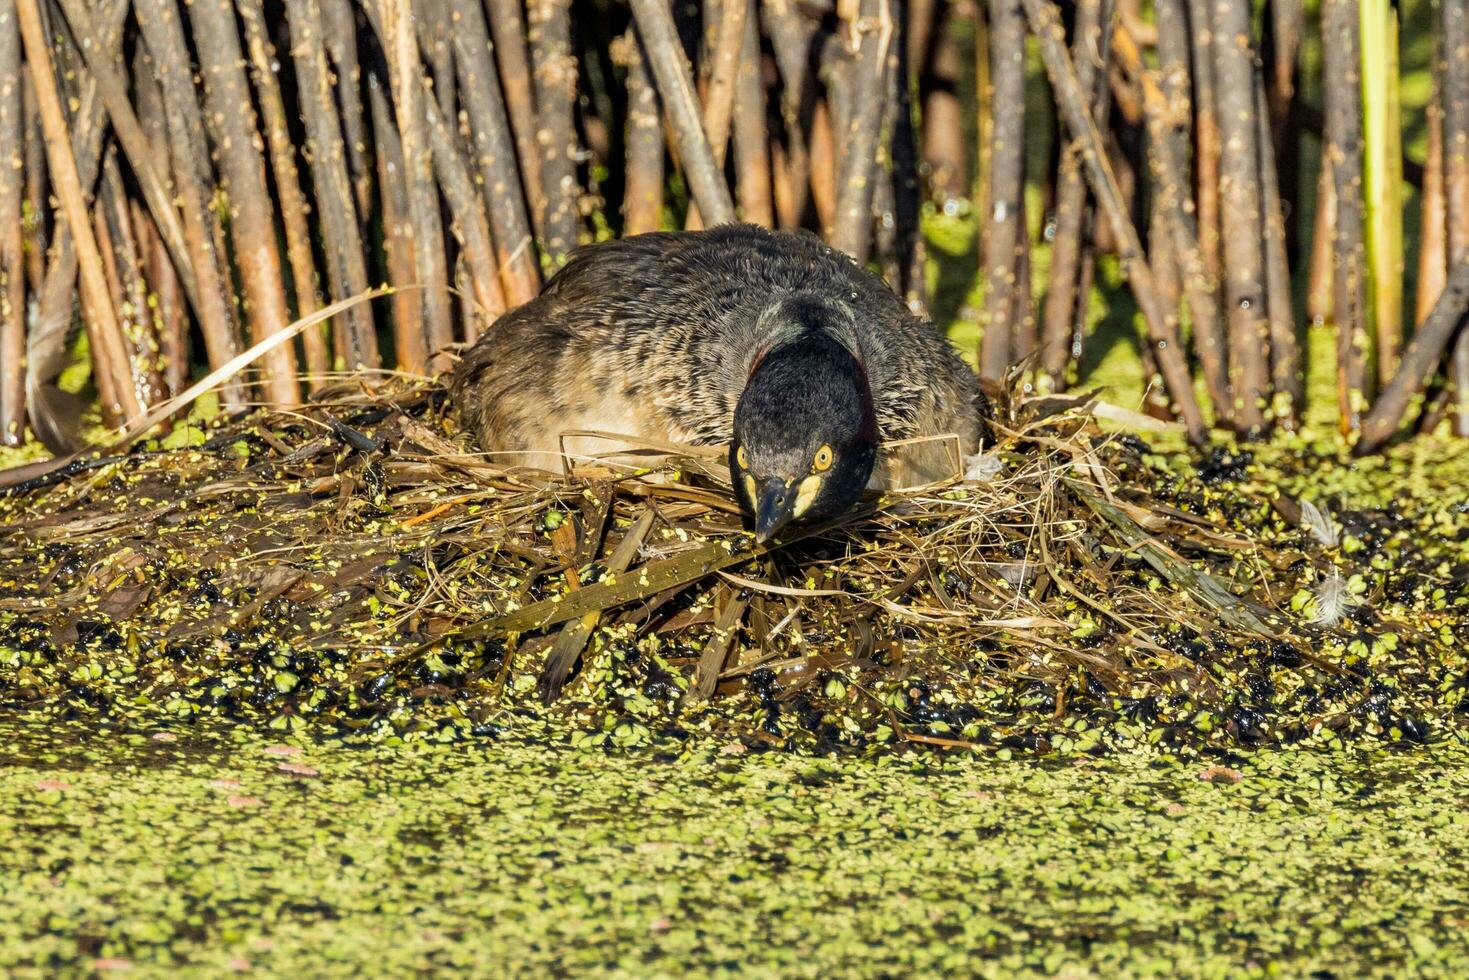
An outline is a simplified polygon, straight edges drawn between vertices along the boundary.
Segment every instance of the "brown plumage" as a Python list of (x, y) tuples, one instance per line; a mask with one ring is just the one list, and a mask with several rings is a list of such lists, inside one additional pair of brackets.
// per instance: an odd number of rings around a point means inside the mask
[[(865, 372), (880, 438), (889, 442), (953, 432), (965, 454), (975, 453), (981, 438), (984, 401), (973, 374), (933, 325), (914, 316), (880, 279), (811, 235), (770, 232), (753, 226), (729, 225), (699, 232), (647, 234), (583, 248), (550, 280), (541, 296), (506, 314), (465, 354), (455, 373), (452, 390), (463, 420), (489, 453), (506, 454), (505, 461), (559, 470), (562, 447), (575, 456), (608, 453), (618, 445), (604, 440), (558, 438), (566, 430), (598, 430), (670, 442), (728, 444), (732, 438), (735, 408), (758, 359), (793, 336), (810, 330), (829, 335), (852, 354)], [(938, 479), (955, 471), (952, 442), (905, 445), (881, 454), (873, 483), (882, 486)]]

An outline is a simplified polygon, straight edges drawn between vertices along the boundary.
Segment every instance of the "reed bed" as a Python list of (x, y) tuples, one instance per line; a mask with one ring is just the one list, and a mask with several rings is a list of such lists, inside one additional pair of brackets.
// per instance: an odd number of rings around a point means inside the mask
[[(1469, 64), (1464, 0), (1408, 3), (1271, 0), (1257, 19), (1245, 3), (1010, 0), (715, 0), (680, 7), (663, 0), (206, 0), (0, 0), (0, 443), (39, 439), (62, 455), (79, 447), (81, 414), (90, 404), (118, 428), (292, 322), (381, 283), (398, 291), (280, 345), (222, 392), (228, 405), (293, 406), (333, 371), (390, 369), (431, 376), (506, 309), (530, 299), (576, 245), (611, 235), (737, 220), (812, 231), (881, 271), (917, 310), (931, 305), (921, 217), (971, 215), (981, 374), (993, 382), (1020, 366), (1041, 393), (1081, 384), (1098, 263), (1119, 263), (1141, 318), (1150, 414), (1179, 419), (1199, 445), (1221, 432), (1251, 438), (1299, 427), (1304, 387), (1303, 327), (1309, 322), (1335, 329), (1339, 431), (1361, 453), (1447, 420), (1469, 432), (1469, 343), (1457, 294), (1469, 216)], [(1422, 120), (1399, 97), (1405, 72), (1431, 70), (1436, 84)], [(81, 356), (91, 380), (79, 399), (57, 385), (62, 368)], [(1429, 134), (1426, 158), (1405, 157), (1404, 130), (1423, 123)], [(1404, 208), (1418, 186), (1417, 241), (1405, 237)], [(1430, 67), (1413, 43), (1426, 28), (1436, 40)], [(1320, 139), (1320, 169), (1306, 173), (1304, 145)], [(1418, 279), (1410, 317), (1402, 281), (1408, 268)], [(1306, 306), (1297, 308), (1291, 284), (1305, 282)]]

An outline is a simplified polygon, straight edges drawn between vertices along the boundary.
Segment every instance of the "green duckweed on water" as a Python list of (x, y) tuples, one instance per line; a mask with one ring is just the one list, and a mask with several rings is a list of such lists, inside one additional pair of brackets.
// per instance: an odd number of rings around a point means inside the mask
[(667, 756), (587, 753), (544, 744), (404, 745), (283, 744), (245, 733), (118, 732), (11, 720), (0, 726), (0, 972), (18, 976), (121, 971), (140, 977), (173, 971), (309, 976), (456, 971), (491, 976), (595, 971), (624, 976), (679, 976), (691, 971), (795, 976), (937, 974), (1286, 976), (1463, 975), (1469, 968), (1469, 748), (1457, 740), (1418, 750), (1271, 751), (1204, 762), (1142, 753), (1026, 763), (919, 752), (866, 759), (749, 752), (738, 742), (705, 742)]

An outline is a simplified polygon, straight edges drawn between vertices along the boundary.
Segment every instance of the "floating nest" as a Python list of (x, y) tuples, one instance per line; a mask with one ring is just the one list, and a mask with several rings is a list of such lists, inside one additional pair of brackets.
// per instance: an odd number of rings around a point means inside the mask
[(89, 460), (0, 496), (0, 706), (130, 723), (183, 724), (218, 718), (316, 734), (454, 739), (539, 732), (614, 747), (710, 732), (751, 744), (863, 747), (893, 743), (1079, 752), (1142, 739), (1187, 747), (1332, 740), (1361, 735), (1416, 741), (1464, 724), (1466, 564), (1422, 545), (1422, 523), (1394, 508), (1350, 512), (1253, 484), (1246, 457), (1159, 455), (1136, 437), (1103, 434), (1084, 398), (999, 399), (996, 446), (961, 480), (871, 499), (845, 518), (760, 547), (743, 528), (720, 452), (650, 453), (646, 470), (585, 464), (558, 476), (502, 466), (466, 448), (437, 385), (341, 381), (298, 412), (263, 413), (183, 430), (121, 456)]

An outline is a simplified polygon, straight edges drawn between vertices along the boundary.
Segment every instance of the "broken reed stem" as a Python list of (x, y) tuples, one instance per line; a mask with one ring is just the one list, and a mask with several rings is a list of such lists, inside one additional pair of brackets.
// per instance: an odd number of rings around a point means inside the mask
[(578, 242), (580, 219), (576, 158), (578, 151), (575, 128), (575, 102), (577, 94), (577, 63), (570, 44), (570, 0), (528, 0), (528, 37), (534, 71), (541, 177), (541, 228), (547, 256), (552, 268), (558, 268)]
[[(523, 201), (535, 205), (540, 199), (540, 155), (536, 141), (537, 125), (534, 96), (534, 86), (526, 40), (527, 34), (520, 0), (487, 0), (478, 18), (482, 24), (487, 11), (490, 35), (493, 40), (493, 62), (497, 66), (499, 86), (513, 139)], [(451, 0), (456, 20), (456, 32), (467, 22), (459, 0)], [(464, 54), (456, 49), (456, 62), (462, 74), (466, 69), (463, 63)], [(531, 207), (531, 216), (536, 223), (540, 218), (539, 207)], [(545, 234), (537, 223), (535, 231)]]
[[(328, 281), (328, 299), (332, 301), (365, 293), (369, 285), (360, 230), (366, 217), (357, 213), (346, 152), (323, 41), (323, 18), (318, 0), (287, 0), (285, 7), (289, 27), (300, 109), (306, 132), (304, 154), (310, 166)], [(380, 364), (375, 325), (370, 304), (359, 304), (334, 323), (336, 361), (347, 370), (375, 369)], [(319, 331), (307, 331), (307, 335), (321, 339)], [(259, 0), (243, 0), (247, 5)]]
[(1215, 0), (1212, 7), (1213, 50), (1220, 142), (1219, 198), (1222, 246), (1222, 288), (1226, 312), (1233, 393), (1232, 414), (1237, 430), (1248, 436), (1259, 435), (1267, 426), (1265, 411), (1272, 396), (1269, 372), (1270, 325), (1267, 304), (1263, 208), (1260, 175), (1260, 148), (1255, 118), (1255, 58), (1249, 6), (1230, 0)]
[[(243, 287), (253, 340), (258, 343), (280, 332), (291, 322), (285, 299), (282, 270), (273, 218), (274, 206), (268, 194), (257, 119), (243, 68), (244, 59), (237, 33), (234, 10), (230, 0), (194, 0), (187, 8), (195, 30), (191, 34), (198, 48), (209, 122), (213, 128), (221, 181), (229, 206), (232, 249)], [(300, 399), (295, 358), (289, 345), (280, 345), (262, 359), (265, 397), (274, 405), (296, 405)]]
[[(311, 235), (307, 225), (308, 204), (301, 187), (291, 135), (277, 77), (276, 54), (268, 32), (261, 0), (236, 0), (260, 107), (284, 232), (287, 258), (291, 271), (298, 316), (306, 316), (320, 308), (321, 301), (312, 249)], [(303, 333), (302, 340), (309, 385), (315, 389), (332, 366), (325, 338), (321, 331), (314, 330)]]
[[(502, 92), (501, 82), (492, 69), (497, 49), (492, 43), (482, 10), (476, 0), (451, 0), (460, 89), (470, 124), (470, 139), (490, 220), (497, 266), (506, 300), (511, 307), (525, 303), (539, 294), (541, 280), (526, 202), (538, 199), (523, 196), (524, 183), (518, 171), (516, 142), (506, 110), (509, 92)], [(530, 84), (527, 75), (522, 85)]]
[(378, 185), (383, 226), (383, 242), (389, 284), (396, 288), (390, 299), (392, 329), (397, 360), (400, 370), (411, 356), (421, 365), (427, 358), (422, 330), (422, 290), (404, 288), (418, 283), (412, 245), (407, 227), (408, 209), (405, 168), (397, 128), (391, 117), (387, 95), (377, 74), (369, 71), (367, 77), (368, 98), (378, 172)]
[[(1078, 305), (1084, 307), (1090, 298), (1080, 292), (1081, 267), (1086, 250), (1083, 240), (1087, 230), (1087, 190), (1076, 139), (1062, 146), (1056, 182), (1055, 226), (1048, 283), (1043, 304), (1040, 359), (1041, 370), (1057, 391), (1065, 387), (1067, 368), (1080, 353), (1073, 350), (1072, 331)], [(1105, 130), (1111, 98), (1105, 79), (1110, 61), (1111, 0), (1079, 0), (1073, 28), (1072, 57), (1082, 91), (1094, 93), (1092, 114), (1099, 128)]]
[(24, 96), (21, 72), (21, 42), (16, 17), (16, 0), (0, 0), (0, 446), (18, 446), (24, 441), (26, 418), (25, 404), (26, 282), (22, 227), (22, 205), (24, 186)]
[[(196, 311), (210, 369), (215, 370), (239, 353), (241, 341), (236, 323), (230, 272), (220, 245), (223, 237), (212, 202), (210, 156), (192, 68), (177, 7), (173, 0), (135, 0), (144, 41), (149, 49), (162, 95), (169, 147), (172, 159), (173, 186), (183, 220), (185, 241), (199, 286)], [(238, 409), (245, 403), (244, 389), (238, 378), (231, 377), (220, 388), (221, 401), (228, 410)]]
[(83, 302), (87, 311), (86, 320), (93, 345), (94, 370), (100, 394), (104, 393), (103, 412), (119, 423), (140, 417), (143, 409), (129, 373), (125, 340), (112, 307), (102, 267), (102, 260), (88, 214), (87, 199), (71, 148), (68, 124), (56, 83), (56, 76), (37, 0), (16, 0), (17, 16), (28, 66), (35, 83), (38, 105), (45, 134), (49, 172), (76, 250)]
[[(979, 376), (996, 381), (1004, 377), (1012, 361), (1012, 341), (1020, 320), (1030, 315), (1030, 297), (1021, 290), (1020, 265), (1024, 238), (1028, 233), (1025, 218), (1024, 185), (1024, 67), (1026, 29), (1025, 14), (1016, 0), (989, 0), (989, 58), (990, 86), (987, 101), (992, 125), (986, 201), (981, 217), (985, 236), (982, 251), (986, 285), (983, 330), (979, 359)], [(1089, 115), (1090, 97), (1083, 111)]]
[(104, 159), (101, 186), (101, 208), (96, 220), (107, 234), (108, 246), (104, 251), (104, 262), (109, 261), (118, 301), (115, 305), (130, 353), (131, 373), (142, 404), (147, 408), (168, 398), (159, 361), (160, 344), (148, 312), (148, 291), (142, 275), (142, 263), (115, 148), (110, 148)]
[(403, 157), (408, 211), (406, 215), (418, 281), (424, 286), (422, 338), (404, 357), (400, 352), (400, 368), (414, 373), (437, 372), (449, 366), (447, 348), (454, 340), (438, 189), (433, 179), (432, 154), (426, 131), (424, 76), (414, 29), (413, 0), (381, 0), (380, 7), (383, 44), (388, 56), (399, 135)]
[(678, 154), (691, 190), (705, 222), (710, 226), (733, 221), (735, 216), (729, 190), (722, 173), (716, 165), (702, 127), (698, 105), (694, 95), (691, 70), (677, 33), (667, 0), (630, 0), (637, 26), (654, 80), (668, 116)]
[[(1441, 0), (1441, 32), (1443, 67), (1443, 137), (1447, 255), (1450, 266), (1458, 265), (1469, 252), (1469, 0)], [(1454, 344), (1450, 369), (1450, 383), (1453, 393), (1453, 425), (1455, 436), (1469, 436), (1469, 332), (1461, 332)]]
[(1037, 39), (1061, 111), (1071, 133), (1083, 140), (1083, 159), (1098, 206), (1106, 214), (1120, 244), (1119, 257), (1124, 273), (1148, 327), (1149, 342), (1153, 345), (1162, 373), (1192, 442), (1201, 443), (1207, 438), (1204, 421), (1192, 388), (1192, 381), (1179, 343), (1177, 316), (1161, 302), (1136, 229), (1131, 219), (1105, 151), (1102, 137), (1089, 113), (1087, 93), (1081, 88), (1066, 48), (1064, 32), (1054, 5), (1048, 0), (1022, 0), (1032, 29)]
[(849, 254), (859, 263), (866, 263), (871, 243), (873, 184), (877, 176), (877, 157), (885, 99), (888, 53), (895, 40), (896, 26), (892, 13), (891, 0), (864, 0), (848, 29), (857, 47), (856, 56), (849, 67), (854, 105), (846, 126), (843, 142), (845, 151), (839, 176), (835, 219), (830, 241), (834, 247)]
[(733, 112), (736, 192), (741, 220), (767, 227), (775, 226), (770, 153), (770, 135), (767, 125), (766, 91), (762, 75), (762, 59), (760, 38), (755, 7), (757, 0), (737, 0), (748, 7), (744, 21)]
[(1411, 400), (1423, 387), (1443, 356), (1452, 338), (1463, 331), (1469, 311), (1469, 256), (1461, 256), (1454, 266), (1440, 295), (1404, 353), (1397, 371), (1382, 391), (1362, 424), (1360, 437), (1353, 451), (1359, 455), (1375, 452), (1387, 443), (1399, 426)]
[(1367, 335), (1366, 274), (1362, 219), (1362, 116), (1361, 112), (1359, 22), (1355, 3), (1344, 0), (1323, 0), (1324, 93), (1326, 108), (1326, 134), (1323, 152), (1331, 163), (1336, 203), (1336, 218), (1333, 245), (1333, 309), (1337, 340), (1337, 385), (1339, 426), (1344, 435), (1357, 430), (1366, 407), (1366, 349)]
[(622, 235), (629, 236), (655, 231), (660, 227), (664, 200), (665, 152), (660, 108), (635, 30), (630, 28), (613, 47), (614, 60), (626, 67), (626, 168), (622, 209), (623, 224)]

